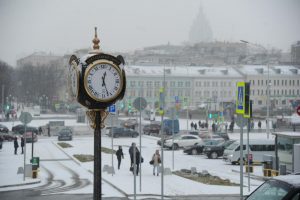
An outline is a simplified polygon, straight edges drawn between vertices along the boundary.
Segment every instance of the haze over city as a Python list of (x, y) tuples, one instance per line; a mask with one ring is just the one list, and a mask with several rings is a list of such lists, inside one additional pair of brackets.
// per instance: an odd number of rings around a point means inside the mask
[(148, 1), (133, 0), (127, 1), (97, 1), (93, 0), (81, 1), (70, 1), (48, 0), (43, 1), (33, 0), (20, 1), (12, 0), (0, 0), (0, 25), (1, 29), (0, 40), (0, 59), (15, 67), (17, 59), (42, 50), (47, 53), (60, 54), (71, 53), (78, 49), (91, 47), (91, 42), (94, 32), (93, 28), (97, 26), (102, 49), (107, 52), (114, 51), (133, 51), (144, 47), (169, 43), (177, 45), (182, 44), (188, 41), (191, 27), (201, 7), (211, 28), (214, 41), (223, 41), (238, 42), (242, 39), (261, 44), (267, 48), (275, 47), (284, 51), (290, 51), (290, 46), (299, 39), (300, 2), (296, 0), (281, 1), (277, 0), (249, 0), (207, 1), (191, 0), (187, 1), (179, 0), (170, 0), (160, 1), (156, 0)]

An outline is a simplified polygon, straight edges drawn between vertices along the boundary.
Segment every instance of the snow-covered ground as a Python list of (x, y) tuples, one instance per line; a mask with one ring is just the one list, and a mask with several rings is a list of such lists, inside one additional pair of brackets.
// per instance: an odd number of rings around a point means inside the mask
[[(174, 169), (172, 163), (172, 151), (164, 150), (164, 167), (170, 168), (172, 171), (194, 167), (200, 172), (206, 170), (211, 174), (230, 180), (235, 183), (239, 183), (240, 179), (239, 170), (239, 166), (234, 166), (227, 164), (221, 159), (211, 160), (202, 155), (185, 155), (182, 150), (174, 151)], [(134, 188), (134, 182), (132, 173), (129, 170), (130, 161), (128, 149), (132, 142), (136, 142), (139, 148), (139, 138), (118, 138), (113, 141), (115, 151), (120, 144), (126, 157), (122, 161), (121, 169), (118, 171), (116, 167), (117, 163), (116, 156), (108, 154), (102, 153), (102, 166), (107, 165), (112, 165), (112, 158), (116, 173), (113, 175), (103, 172), (103, 178), (121, 190), (128, 194), (133, 194)], [(56, 145), (57, 141), (56, 137), (47, 138), (42, 136), (36, 144), (35, 153), (41, 159), (57, 158), (59, 159), (72, 158), (74, 154), (89, 154), (93, 155), (93, 139), (92, 135), (74, 137), (73, 141), (68, 142), (74, 147), (61, 150)], [(239, 186), (218, 186), (199, 183), (173, 175), (166, 175), (164, 178), (164, 191), (165, 195), (184, 195), (207, 194), (239, 194), (240, 189)], [(161, 148), (156, 145), (158, 138), (150, 136), (143, 136), (141, 152), (145, 161), (142, 165), (141, 178), (141, 192), (140, 189), (140, 176), (137, 177), (137, 192), (140, 194), (155, 194), (159, 195), (161, 192), (161, 177), (153, 176), (152, 171), (152, 167), (149, 162), (155, 150)], [(23, 160), (23, 156), (19, 155), (13, 155), (13, 144), (6, 142), (3, 149), (0, 153), (0, 171), (1, 175), (0, 186), (14, 184), (23, 183), (23, 176), (16, 174), (18, 166), (22, 166)], [(41, 162), (42, 166), (39, 176), (41, 180), (40, 186), (44, 184), (49, 175), (46, 169), (54, 171), (54, 176), (58, 176), (62, 179), (66, 180), (67, 184), (71, 184), (72, 179), (69, 173), (60, 172), (63, 167), (59, 164), (48, 164), (46, 165)], [(93, 168), (93, 162), (81, 163), (77, 164), (70, 160), (67, 164), (63, 161), (65, 166), (74, 170), (83, 178), (93, 182), (92, 174)], [(117, 196), (121, 193), (113, 189), (104, 183), (103, 186), (103, 191), (106, 196)], [(47, 124), (51, 120), (41, 117), (44, 119), (35, 119), (28, 125), (33, 126), (42, 126)], [(90, 126), (87, 124), (77, 123), (75, 119), (64, 119), (66, 126)], [(68, 193), (92, 193), (92, 186), (88, 185), (87, 187), (76, 190), (68, 191)], [(102, 136), (102, 146), (111, 148), (112, 139), (104, 135)], [(252, 191), (263, 182), (257, 180), (251, 179), (250, 187)], [(187, 123), (187, 119), (180, 119), (180, 126), (182, 130), (187, 129), (191, 121)], [(250, 138), (265, 138), (268, 136), (264, 133), (251, 133)], [(262, 166), (254, 166), (254, 174), (258, 176), (262, 176)], [(11, 129), (12, 126), (21, 123), (18, 121), (13, 122), (6, 122), (2, 123)], [(244, 194), (248, 194), (247, 180), (245, 175), (244, 180)], [(240, 134), (236, 133), (232, 133), (228, 136), (233, 139), (239, 139)], [(0, 191), (4, 191), (16, 188), (1, 188)], [(27, 149), (29, 156), (31, 151), (30, 145)], [(22, 186), (24, 188), (33, 187), (32, 185)], [(54, 121), (55, 116), (49, 116)], [(143, 120), (142, 123), (150, 123)], [(264, 122), (261, 128), (265, 128)], [(33, 181), (28, 179), (27, 182)], [(191, 120), (195, 122), (198, 120)]]

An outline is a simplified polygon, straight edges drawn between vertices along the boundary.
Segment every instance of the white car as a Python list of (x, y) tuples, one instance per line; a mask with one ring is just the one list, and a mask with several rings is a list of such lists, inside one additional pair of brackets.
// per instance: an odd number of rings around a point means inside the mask
[(174, 137), (174, 141), (173, 139), (169, 139), (165, 141), (165, 147), (172, 149), (173, 148), (175, 150), (179, 148), (184, 147), (191, 146), (197, 144), (204, 145), (204, 144), (203, 140), (199, 137), (195, 135), (179, 135)]

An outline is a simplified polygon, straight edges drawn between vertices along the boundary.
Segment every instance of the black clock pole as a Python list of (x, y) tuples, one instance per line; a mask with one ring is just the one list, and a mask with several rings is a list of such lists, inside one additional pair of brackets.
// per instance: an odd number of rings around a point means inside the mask
[(101, 184), (102, 175), (101, 174), (101, 111), (97, 110), (96, 113), (95, 121), (94, 138), (94, 200), (101, 200), (102, 191)]

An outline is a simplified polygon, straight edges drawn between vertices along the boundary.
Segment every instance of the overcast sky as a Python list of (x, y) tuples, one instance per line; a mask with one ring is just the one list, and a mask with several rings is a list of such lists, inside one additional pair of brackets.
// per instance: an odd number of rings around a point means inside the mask
[(289, 51), (291, 45), (300, 39), (300, 0), (179, 0), (51, 0), (0, 0), (0, 59), (14, 66), (16, 60), (37, 51), (51, 52), (57, 54), (71, 53), (77, 49), (91, 47), (95, 26), (99, 27), (98, 32), (101, 42), (101, 50), (106, 51), (131, 51), (145, 47), (161, 44), (181, 44), (188, 40), (189, 30), (201, 6), (212, 28), (214, 40), (225, 41), (237, 41), (241, 39), (261, 44), (267, 47), (274, 47)]

